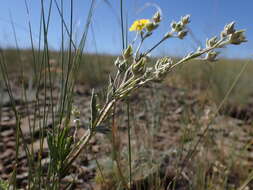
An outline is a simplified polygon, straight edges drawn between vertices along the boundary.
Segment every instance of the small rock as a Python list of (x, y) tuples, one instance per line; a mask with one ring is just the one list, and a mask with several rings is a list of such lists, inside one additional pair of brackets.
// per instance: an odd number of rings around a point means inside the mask
[(4, 122), (11, 120), (10, 119), (10, 117), (8, 116), (4, 116), (0, 119)]
[(14, 142), (16, 141), (8, 141), (6, 144), (6, 148), (15, 148), (16, 143)]
[(1, 179), (6, 180), (9, 178), (9, 175), (5, 173), (4, 173), (2, 174), (1, 175)]
[(97, 153), (98, 153), (100, 148), (99, 147), (98, 145), (94, 145), (93, 147), (92, 145), (92, 152)]
[(11, 120), (9, 121), (2, 121), (0, 124), (0, 132), (3, 131), (15, 128), (16, 127), (16, 123), (15, 120)]
[(8, 130), (1, 132), (1, 136), (4, 137), (13, 136), (14, 135), (14, 131), (12, 130)]
[(14, 151), (11, 149), (7, 149), (3, 152), (5, 153), (0, 154), (0, 159), (2, 159), (2, 160), (6, 158), (10, 158), (14, 156)]
[(4, 168), (4, 172), (8, 174), (10, 174), (13, 170), (13, 166), (11, 165), (6, 166)]
[(3, 143), (5, 144), (10, 141), (16, 141), (14, 134), (13, 136), (9, 136), (2, 139)]
[(23, 180), (27, 178), (28, 176), (28, 172), (21, 172), (23, 173), (19, 174), (16, 176), (18, 180)]
[[(14, 102), (16, 106), (19, 105), (21, 105), (25, 103), (25, 102), (20, 99), (15, 99)], [(8, 100), (10, 101), (8, 101), (4, 103), (3, 103), (2, 107), (11, 107), (12, 105), (12, 101)]]

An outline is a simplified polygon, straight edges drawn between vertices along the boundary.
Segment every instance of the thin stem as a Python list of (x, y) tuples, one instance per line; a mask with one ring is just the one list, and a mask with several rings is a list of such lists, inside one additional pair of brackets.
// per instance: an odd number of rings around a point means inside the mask
[(124, 30), (123, 15), (123, 0), (120, 0), (120, 12), (121, 16), (120, 14), (121, 22), (121, 31), (122, 45), (122, 50), (126, 49), (125, 48), (124, 35)]
[(128, 153), (129, 159), (128, 157), (129, 163), (129, 179), (130, 187), (131, 189), (132, 179), (132, 169), (131, 165), (132, 159), (131, 150), (132, 152), (131, 147), (131, 134), (130, 119), (130, 107), (129, 103), (130, 105), (128, 98), (127, 101), (127, 117), (128, 133)]
[(104, 173), (103, 175), (102, 169), (96, 157), (95, 156), (95, 161), (97, 166), (102, 179), (102, 181), (105, 185), (106, 182), (105, 181)]
[(147, 55), (156, 48), (164, 41), (169, 38), (163, 37), (160, 41), (151, 48), (145, 53), (144, 54), (143, 56), (146, 56)]
[(136, 59), (138, 55), (141, 47), (145, 39), (146, 38), (141, 37), (141, 40), (138, 46), (135, 54), (135, 57)]
[[(82, 150), (88, 143), (91, 138), (96, 132), (95, 130), (90, 131), (89, 129), (81, 138), (79, 141), (79, 142), (72, 150), (69, 154), (63, 165), (66, 167), (63, 169), (65, 172), (74, 161), (81, 152)], [(99, 117), (98, 115), (98, 119), (94, 122), (94, 128), (95, 128), (101, 124), (104, 120), (108, 114), (108, 112), (109, 112), (116, 101), (114, 98), (113, 100), (109, 102), (105, 105), (101, 111)]]
[[(218, 46), (222, 44), (223, 41), (224, 43), (224, 45), (228, 42), (224, 42), (224, 40), (225, 39), (221, 39), (215, 46), (208, 48), (205, 49), (198, 53), (197, 57), (198, 57), (212, 50), (217, 48)], [(185, 57), (176, 63), (171, 66), (170, 70), (174, 69), (174, 68), (180, 64), (181, 64), (196, 57), (196, 54), (191, 54), (193, 55), (187, 56)]]

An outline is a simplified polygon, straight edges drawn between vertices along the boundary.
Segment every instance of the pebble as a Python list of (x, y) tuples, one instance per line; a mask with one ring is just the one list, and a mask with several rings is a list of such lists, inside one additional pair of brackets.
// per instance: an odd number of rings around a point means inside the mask
[(8, 116), (4, 116), (0, 119), (4, 122), (11, 120), (10, 119), (10, 117)]
[(13, 135), (14, 131), (12, 130), (7, 130), (2, 132), (1, 131), (1, 136), (4, 137), (13, 136), (14, 134)]
[(98, 153), (100, 148), (99, 145), (93, 145), (92, 148), (92, 152), (97, 153)]
[(9, 159), (14, 156), (14, 150), (10, 149), (6, 149), (1, 155), (0, 153), (0, 159), (2, 160), (8, 158)]
[(6, 144), (6, 148), (15, 148), (16, 142), (14, 141), (8, 141)]

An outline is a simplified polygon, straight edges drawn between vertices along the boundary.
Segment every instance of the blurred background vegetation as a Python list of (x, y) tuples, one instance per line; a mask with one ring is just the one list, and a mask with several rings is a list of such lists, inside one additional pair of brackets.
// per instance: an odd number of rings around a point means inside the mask
[[(253, 93), (252, 72), (253, 74), (253, 61), (249, 59), (224, 59), (224, 58), (212, 63), (202, 60), (195, 60), (181, 66), (174, 72), (168, 76), (165, 82), (174, 86), (187, 89), (187, 91), (195, 90), (199, 90), (199, 96), (204, 102), (207, 101), (211, 103), (214, 103), (218, 106), (224, 98), (231, 86), (242, 69), (243, 69), (243, 72), (229, 96), (225, 106), (222, 110), (222, 112), (231, 112), (236, 108), (241, 109), (245, 108), (253, 103), (252, 97)], [(86, 85), (91, 88), (100, 88), (106, 85), (109, 74), (113, 74), (115, 71), (114, 61), (116, 60), (117, 56), (105, 54), (93, 54), (83, 53), (77, 78), (77, 82)], [(33, 71), (34, 67), (33, 60), (33, 54), (31, 50), (3, 49), (6, 61), (8, 65), (7, 69), (11, 76), (17, 77), (20, 73), (20, 68), (23, 67), (24, 75), (27, 80), (26, 83), (33, 79)], [(54, 51), (50, 51), (50, 62), (52, 65), (52, 71), (59, 74), (61, 61), (60, 58), (60, 52)], [(155, 63), (156, 57), (152, 57), (150, 64)], [(246, 64), (246, 70), (242, 67)], [(36, 55), (40, 53), (35, 50)], [(20, 59), (19, 53), (22, 55)]]

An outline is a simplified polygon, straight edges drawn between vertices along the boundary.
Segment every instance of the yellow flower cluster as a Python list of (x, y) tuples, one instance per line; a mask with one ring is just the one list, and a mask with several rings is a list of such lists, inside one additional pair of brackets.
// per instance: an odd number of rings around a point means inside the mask
[(138, 20), (134, 21), (134, 22), (130, 28), (129, 27), (129, 31), (141, 31), (145, 28), (148, 23), (150, 23), (150, 20), (146, 19), (142, 19)]

